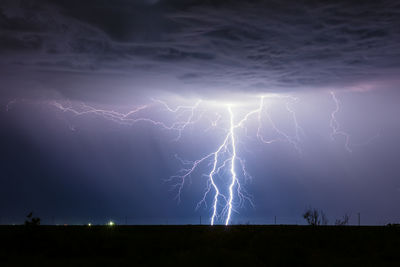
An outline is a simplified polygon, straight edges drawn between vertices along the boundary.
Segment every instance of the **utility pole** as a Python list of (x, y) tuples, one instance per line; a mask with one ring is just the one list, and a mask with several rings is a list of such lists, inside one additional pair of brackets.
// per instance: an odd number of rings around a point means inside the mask
[(274, 216), (274, 223), (276, 226), (276, 216)]

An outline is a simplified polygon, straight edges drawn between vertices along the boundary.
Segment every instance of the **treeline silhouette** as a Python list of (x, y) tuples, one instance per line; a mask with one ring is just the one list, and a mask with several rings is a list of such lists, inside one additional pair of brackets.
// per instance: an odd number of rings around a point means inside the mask
[[(306, 221), (309, 225), (314, 226), (324, 225), (328, 225), (329, 221), (327, 218), (326, 214), (321, 210), (319, 210), (315, 208), (310, 207), (306, 209), (302, 215), (302, 216)], [(350, 218), (350, 214), (349, 216), (347, 213), (342, 216), (342, 218), (336, 219), (334, 225), (339, 226), (343, 226), (348, 225)]]

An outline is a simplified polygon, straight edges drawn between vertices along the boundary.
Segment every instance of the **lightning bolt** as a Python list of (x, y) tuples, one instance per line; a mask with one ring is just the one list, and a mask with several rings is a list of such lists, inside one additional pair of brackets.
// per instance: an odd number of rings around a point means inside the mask
[[(175, 142), (179, 141), (186, 130), (197, 123), (203, 123), (208, 121), (209, 125), (204, 131), (217, 130), (222, 132), (220, 141), (214, 151), (210, 152), (195, 160), (189, 160), (183, 159), (176, 155), (176, 159), (181, 163), (182, 167), (175, 175), (165, 179), (176, 192), (176, 198), (179, 204), (187, 180), (199, 171), (206, 180), (206, 185), (202, 197), (196, 206), (196, 210), (210, 203), (210, 225), (220, 224), (229, 225), (234, 212), (238, 212), (238, 208), (247, 204), (254, 206), (252, 196), (246, 192), (244, 184), (251, 179), (251, 175), (247, 172), (245, 161), (240, 155), (242, 149), (248, 151), (241, 137), (246, 137), (264, 144), (272, 144), (278, 142), (284, 142), (292, 146), (301, 155), (301, 140), (304, 133), (298, 121), (294, 106), (298, 99), (292, 96), (278, 95), (259, 96), (259, 104), (253, 107), (243, 105), (236, 109), (237, 105), (227, 104), (216, 110), (210, 110), (203, 101), (199, 100), (192, 105), (181, 105), (174, 108), (162, 100), (152, 99), (149, 104), (138, 106), (124, 112), (99, 108), (83, 103), (76, 103), (51, 101), (46, 103), (62, 112), (73, 116), (71, 117), (96, 116), (118, 124), (130, 126), (141, 122), (148, 123), (163, 130), (173, 132), (175, 137), (171, 141)], [(278, 99), (284, 101), (285, 108), (290, 116), (294, 126), (291, 135), (279, 128), (269, 111), (270, 99)], [(336, 117), (340, 109), (340, 102), (333, 90), (330, 94), (335, 105), (330, 117), (331, 139), (341, 136), (345, 138), (345, 147), (348, 152), (352, 152), (351, 148), (357, 145), (350, 143), (350, 135), (342, 129)], [(167, 115), (171, 115), (174, 120), (167, 122), (143, 116), (144, 112), (161, 109)], [(17, 100), (11, 100), (6, 107), (7, 112)], [(267, 124), (272, 132), (266, 137), (265, 128)], [(254, 127), (250, 127), (249, 122), (255, 122)], [(376, 136), (368, 140), (369, 144)], [(70, 126), (71, 131), (76, 127)]]
[(229, 134), (231, 139), (231, 147), (232, 153), (231, 162), (231, 166), (230, 170), (232, 178), (231, 177), (231, 182), (229, 186), (229, 192), (228, 209), (228, 213), (226, 218), (225, 225), (228, 225), (231, 217), (232, 210), (233, 192), (233, 188), (238, 181), (237, 176), (235, 169), (236, 154), (236, 150), (234, 126), (234, 116), (231, 107), (228, 108), (229, 111), (230, 117), (230, 130)]
[[(247, 201), (254, 206), (251, 196), (245, 191), (240, 180), (237, 171), (239, 166), (242, 174), (246, 181), (250, 176), (246, 170), (244, 160), (238, 157), (237, 152), (237, 143), (236, 131), (240, 128), (244, 129), (247, 136), (247, 129), (246, 124), (251, 118), (256, 116), (258, 123), (257, 134), (257, 139), (266, 144), (270, 144), (279, 141), (286, 141), (295, 146), (298, 151), (300, 151), (299, 147), (292, 137), (280, 130), (275, 124), (269, 114), (265, 112), (265, 98), (267, 97), (262, 96), (258, 107), (246, 113), (241, 120), (236, 123), (233, 109), (231, 105), (227, 105), (227, 112), (229, 116), (229, 126), (221, 143), (216, 150), (193, 162), (181, 160), (182, 163), (189, 167), (181, 169), (180, 174), (171, 177), (169, 181), (176, 179), (178, 180), (174, 186), (178, 188), (178, 198), (179, 200), (186, 179), (192, 175), (197, 168), (204, 162), (211, 160), (211, 169), (209, 173), (205, 175), (208, 179), (206, 190), (203, 197), (197, 205), (196, 209), (204, 204), (206, 207), (206, 200), (211, 191), (214, 191), (212, 208), (211, 225), (214, 225), (219, 218), (224, 218), (224, 224), (229, 225), (233, 211), (235, 211), (235, 207), (241, 206)], [(271, 124), (273, 129), (280, 137), (276, 139), (266, 140), (261, 133), (262, 121), (263, 116), (267, 117)], [(287, 103), (287, 108), (294, 120), (297, 140), (301, 129), (298, 124), (295, 113)], [(226, 165), (230, 165), (228, 178), (228, 182), (221, 181), (223, 177), (221, 178), (220, 172), (228, 167)], [(228, 187), (227, 193), (223, 193), (220, 185), (217, 185), (222, 183), (222, 187)], [(217, 122), (221, 119), (222, 115), (218, 115)], [(236, 202), (235, 197), (239, 199)]]
[[(258, 114), (258, 126), (256, 135), (258, 140), (265, 144), (271, 144), (277, 142), (287, 142), (293, 146), (297, 151), (299, 153), (301, 153), (301, 149), (299, 144), (300, 142), (300, 135), (303, 131), (298, 122), (297, 117), (295, 112), (290, 105), (290, 102), (286, 102), (286, 107), (287, 111), (291, 114), (295, 127), (295, 137), (291, 136), (278, 128), (275, 122), (269, 114), (267, 108), (265, 104), (265, 95), (260, 98), (260, 103), (258, 109), (254, 110), (247, 114), (244, 120), (240, 124), (244, 123), (248, 118), (250, 116), (254, 114)], [(263, 136), (262, 131), (262, 121), (263, 115), (268, 120), (269, 124), (273, 130), (277, 133), (278, 137), (271, 139), (267, 139)], [(284, 98), (288, 99), (292, 101), (297, 101), (297, 98), (289, 96), (275, 96), (275, 95), (268, 98)]]
[[(183, 168), (181, 171), (181, 175), (172, 176), (171, 179), (178, 179), (176, 186), (178, 189), (178, 197), (180, 194), (187, 177), (191, 176), (196, 169), (204, 162), (211, 159), (211, 165), (212, 167), (208, 175), (205, 175), (208, 179), (206, 190), (201, 200), (197, 205), (197, 209), (203, 204), (206, 204), (206, 198), (212, 189), (214, 193), (212, 205), (211, 225), (214, 225), (217, 219), (222, 216), (225, 216), (225, 225), (229, 224), (234, 206), (234, 195), (237, 194), (241, 200), (246, 199), (252, 203), (250, 198), (241, 188), (237, 173), (236, 172), (237, 151), (235, 133), (235, 129), (242, 127), (244, 122), (255, 112), (251, 112), (246, 115), (243, 120), (236, 125), (234, 121), (234, 115), (231, 106), (227, 106), (227, 111), (229, 115), (229, 128), (224, 137), (221, 143), (216, 150), (193, 162), (181, 161), (182, 163), (190, 165), (188, 168)], [(230, 163), (230, 179), (228, 187), (228, 196), (225, 195), (217, 184), (217, 178), (221, 178), (219, 174)], [(240, 163), (243, 173), (247, 174), (241, 159)], [(221, 201), (225, 202), (222, 205), (223, 207), (221, 212), (218, 212)], [(217, 117), (219, 119), (222, 115)]]
[[(203, 106), (203, 101), (199, 100), (192, 105), (184, 105), (173, 108), (163, 101), (156, 99), (152, 99), (150, 104), (139, 106), (124, 112), (99, 108), (83, 103), (76, 103), (52, 101), (48, 103), (55, 108), (74, 117), (91, 116), (97, 116), (121, 125), (126, 125), (130, 126), (140, 122), (149, 123), (161, 129), (174, 132), (175, 136), (172, 141), (179, 141), (184, 131), (194, 124), (199, 123), (204, 115), (211, 125), (206, 131), (217, 128), (223, 131), (221, 141), (215, 150), (194, 161), (184, 160), (177, 156), (176, 157), (183, 167), (177, 174), (166, 179), (177, 193), (176, 197), (179, 203), (187, 179), (193, 175), (196, 170), (205, 168), (209, 171), (203, 172), (202, 177), (206, 177), (206, 187), (202, 199), (196, 204), (196, 210), (202, 206), (207, 207), (208, 198), (211, 197), (211, 210), (210, 225), (219, 223), (229, 225), (232, 217), (233, 212), (237, 212), (237, 207), (243, 207), (246, 202), (254, 206), (252, 198), (245, 190), (244, 183), (251, 178), (245, 167), (245, 160), (239, 156), (239, 145), (243, 144), (239, 139), (239, 129), (249, 137), (248, 123), (253, 120), (257, 122), (256, 139), (265, 144), (270, 144), (281, 141), (291, 144), (297, 151), (301, 152), (299, 147), (300, 137), (302, 130), (298, 123), (295, 112), (291, 105), (298, 100), (292, 97), (279, 96), (287, 100), (286, 109), (293, 118), (295, 136), (290, 135), (279, 129), (269, 113), (266, 102), (271, 98), (277, 98), (278, 96), (261, 96), (257, 107), (246, 112), (239, 116), (233, 104), (224, 105), (223, 111), (211, 112), (211, 118), (205, 114), (210, 115), (209, 109)], [(148, 111), (160, 106), (168, 114), (174, 116), (174, 120), (169, 123), (143, 116), (143, 111)], [(263, 126), (266, 121), (277, 136), (276, 138), (268, 139), (263, 135)], [(73, 131), (76, 127), (70, 127)]]
[(335, 93), (336, 92), (330, 91), (330, 94), (335, 105), (335, 109), (332, 111), (331, 116), (330, 123), (330, 127), (332, 131), (330, 135), (331, 139), (335, 141), (335, 136), (343, 136), (345, 139), (344, 147), (349, 153), (353, 152), (352, 146), (353, 147), (358, 147), (368, 145), (380, 136), (380, 131), (374, 135), (364, 142), (358, 143), (354, 143), (350, 141), (351, 137), (351, 135), (343, 130), (342, 129), (336, 117), (336, 115), (340, 110), (340, 102)]
[(330, 94), (334, 103), (335, 103), (335, 108), (332, 112), (331, 115), (330, 126), (332, 130), (332, 131), (330, 136), (333, 141), (335, 138), (335, 136), (343, 136), (345, 139), (345, 143), (344, 145), (346, 150), (351, 153), (353, 151), (350, 147), (350, 134), (342, 130), (340, 125), (335, 115), (339, 112), (340, 108), (340, 103), (336, 95), (332, 90)]

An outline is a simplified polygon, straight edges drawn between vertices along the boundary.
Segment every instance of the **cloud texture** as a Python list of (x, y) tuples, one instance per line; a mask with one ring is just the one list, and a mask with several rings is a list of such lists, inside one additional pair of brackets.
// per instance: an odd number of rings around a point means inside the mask
[[(2, 72), (16, 68), (20, 73), (39, 72), (45, 77), (63, 73), (68, 81), (76, 79), (70, 73), (86, 76), (97, 76), (115, 81), (122, 79), (143, 81), (134, 91), (147, 90), (146, 86), (160, 90), (191, 91), (198, 93), (229, 89), (241, 92), (259, 92), (350, 87), (360, 83), (393, 80), (399, 74), (400, 62), (400, 5), (394, 1), (203, 1), (105, 1), (22, 1), (4, 1), (0, 10), (0, 61)], [(116, 82), (113, 89), (116, 93), (121, 86)], [(172, 80), (169, 84), (162, 81), (166, 77)], [(57, 78), (55, 83), (62, 83), (62, 78)]]

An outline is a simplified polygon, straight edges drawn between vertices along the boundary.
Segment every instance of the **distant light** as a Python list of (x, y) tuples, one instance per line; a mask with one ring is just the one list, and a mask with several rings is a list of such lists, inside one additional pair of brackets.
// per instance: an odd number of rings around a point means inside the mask
[(110, 226), (114, 226), (115, 224), (113, 221), (109, 221), (108, 224)]
[(90, 223), (88, 223), (89, 228), (91, 226), (93, 225)]

